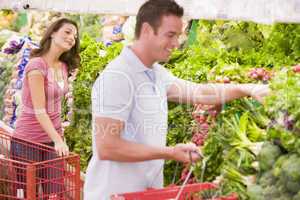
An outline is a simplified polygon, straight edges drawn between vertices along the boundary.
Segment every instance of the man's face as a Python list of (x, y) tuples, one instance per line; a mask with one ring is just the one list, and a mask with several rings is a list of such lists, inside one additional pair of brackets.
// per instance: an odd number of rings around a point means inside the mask
[(182, 26), (183, 26), (181, 18), (173, 15), (168, 15), (170, 16), (163, 16), (161, 19), (161, 23), (160, 25), (157, 29), (156, 33), (151, 31), (151, 34), (149, 34), (149, 47), (151, 47), (151, 52), (153, 59), (160, 62), (162, 61), (164, 62), (168, 60), (173, 49), (179, 47), (179, 43), (178, 39), (180, 35), (182, 32)]

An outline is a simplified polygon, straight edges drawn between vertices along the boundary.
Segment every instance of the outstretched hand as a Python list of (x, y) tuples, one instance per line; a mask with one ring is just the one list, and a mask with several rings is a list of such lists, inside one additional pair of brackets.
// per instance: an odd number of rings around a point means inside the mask
[(263, 102), (265, 96), (266, 97), (270, 92), (270, 90), (268, 85), (261, 84), (257, 84), (251, 89), (250, 93), (251, 97), (252, 97), (261, 103)]

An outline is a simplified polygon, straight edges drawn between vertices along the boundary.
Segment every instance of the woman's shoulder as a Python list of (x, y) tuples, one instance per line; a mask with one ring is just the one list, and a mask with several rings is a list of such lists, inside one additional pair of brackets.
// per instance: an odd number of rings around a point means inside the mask
[(28, 64), (39, 64), (41, 66), (46, 66), (46, 63), (42, 57), (32, 57), (31, 59), (30, 57)]
[(47, 64), (42, 57), (32, 57), (34, 58), (30, 58), (28, 63), (26, 67), (26, 70), (27, 72), (33, 70), (38, 70), (42, 71), (43, 74), (46, 74), (47, 68)]

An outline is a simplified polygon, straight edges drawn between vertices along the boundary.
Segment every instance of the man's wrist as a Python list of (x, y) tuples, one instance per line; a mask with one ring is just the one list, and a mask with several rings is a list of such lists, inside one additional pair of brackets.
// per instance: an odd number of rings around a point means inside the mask
[(163, 150), (164, 154), (163, 152), (164, 156), (163, 155), (164, 159), (171, 160), (173, 159), (174, 155), (174, 147), (165, 147)]
[(240, 84), (239, 87), (240, 87), (240, 91), (246, 96), (250, 96), (248, 97), (252, 96), (253, 89), (255, 88), (255, 84)]

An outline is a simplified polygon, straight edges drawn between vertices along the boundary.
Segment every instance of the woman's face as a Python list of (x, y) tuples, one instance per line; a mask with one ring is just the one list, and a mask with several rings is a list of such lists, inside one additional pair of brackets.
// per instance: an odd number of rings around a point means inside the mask
[(60, 29), (52, 34), (52, 44), (60, 48), (65, 52), (71, 49), (75, 44), (77, 36), (77, 30), (75, 26), (73, 24), (65, 23), (60, 28)]

